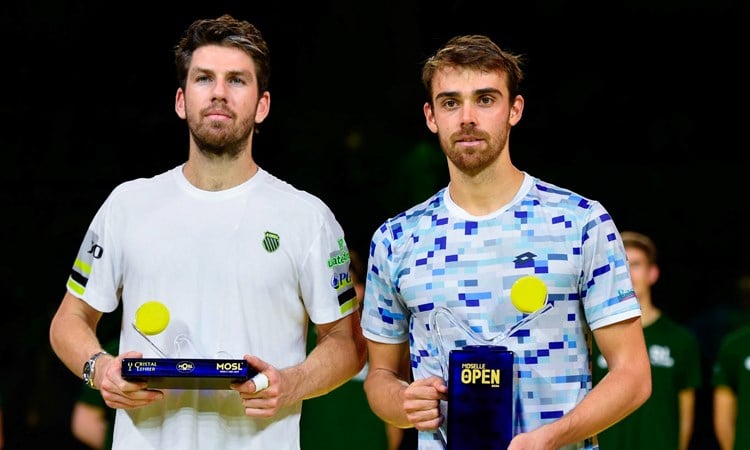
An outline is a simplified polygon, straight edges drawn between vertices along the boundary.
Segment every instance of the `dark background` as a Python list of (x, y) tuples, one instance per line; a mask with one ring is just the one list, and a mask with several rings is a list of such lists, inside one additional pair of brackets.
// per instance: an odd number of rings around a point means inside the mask
[[(373, 231), (386, 218), (425, 198), (447, 182), (445, 163), (434, 136), (424, 126), (420, 62), (448, 38), (460, 33), (486, 33), (504, 48), (526, 55), (525, 112), (510, 138), (514, 164), (534, 175), (604, 203), (620, 229), (636, 229), (653, 236), (659, 248), (662, 277), (656, 287), (656, 301), (666, 312), (695, 330), (701, 341), (706, 386), (719, 336), (740, 323), (750, 307), (741, 303), (737, 281), (750, 272), (750, 240), (745, 230), (749, 217), (746, 159), (749, 103), (747, 58), (749, 2), (722, 0), (632, 0), (616, 2), (544, 1), (516, 2), (416, 1), (264, 3), (254, 2), (124, 2), (50, 1), (4, 2), (0, 8), (2, 55), (0, 117), (2, 132), (3, 269), (6, 295), (0, 326), (3, 334), (1, 390), (4, 406), (7, 449), (29, 448), (33, 443), (54, 443), (57, 448), (77, 448), (69, 435), (70, 409), (81, 382), (54, 357), (47, 342), (49, 321), (63, 295), (67, 276), (89, 221), (113, 186), (130, 178), (153, 176), (187, 159), (187, 130), (174, 112), (175, 81), (172, 48), (192, 20), (228, 12), (258, 25), (272, 50), (272, 109), (254, 144), (255, 159), (268, 171), (322, 198), (340, 219), (351, 247), (364, 251)], [(701, 390), (693, 449), (716, 449), (710, 420), (710, 389)]]

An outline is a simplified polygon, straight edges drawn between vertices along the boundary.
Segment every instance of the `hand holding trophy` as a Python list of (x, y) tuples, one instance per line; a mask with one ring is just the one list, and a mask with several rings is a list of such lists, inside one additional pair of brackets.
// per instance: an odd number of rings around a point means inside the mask
[[(554, 306), (547, 302), (547, 287), (539, 277), (528, 275), (515, 280), (510, 292), (511, 302), (517, 310), (525, 314), (523, 318), (505, 330), (488, 339), (474, 332), (465, 324), (459, 321), (448, 308), (437, 308), (430, 317), (431, 330), (435, 334), (442, 372), (448, 386), (448, 409), (450, 414), (441, 430), (448, 449), (481, 448), (507, 448), (513, 436), (515, 425), (516, 372), (513, 352), (504, 341), (522, 327)], [(453, 339), (454, 343), (465, 343), (451, 350), (446, 362), (444, 342), (446, 338), (439, 326), (438, 319), (443, 314), (462, 335), (462, 339)]]

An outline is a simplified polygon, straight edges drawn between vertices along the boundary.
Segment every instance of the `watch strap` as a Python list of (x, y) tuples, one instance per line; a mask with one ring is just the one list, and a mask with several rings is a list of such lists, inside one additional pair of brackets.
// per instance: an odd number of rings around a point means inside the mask
[(94, 382), (95, 378), (95, 372), (96, 360), (103, 355), (109, 354), (103, 350), (96, 353), (89, 358), (84, 365), (83, 372), (83, 379), (87, 386), (93, 389), (96, 389)]

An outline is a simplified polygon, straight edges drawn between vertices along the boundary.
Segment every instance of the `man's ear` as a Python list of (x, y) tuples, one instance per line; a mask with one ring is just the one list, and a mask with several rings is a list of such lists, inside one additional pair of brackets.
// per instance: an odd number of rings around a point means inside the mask
[(525, 102), (524, 98), (520, 95), (517, 95), (511, 105), (509, 117), (509, 122), (511, 126), (516, 125), (520, 120), (522, 116), (523, 111)]
[(178, 116), (182, 119), (186, 119), (185, 102), (184, 93), (182, 88), (178, 88), (175, 97), (175, 110)]
[(429, 102), (425, 102), (423, 109), (426, 121), (426, 124), (429, 130), (434, 133), (437, 133), (438, 129), (434, 116), (433, 108)]
[(265, 91), (259, 99), (256, 111), (255, 118), (255, 123), (262, 123), (268, 115), (270, 111), (270, 91)]
[(654, 264), (650, 265), (650, 266), (648, 275), (650, 284), (652, 285), (656, 283), (659, 278), (660, 274), (660, 270), (658, 265)]

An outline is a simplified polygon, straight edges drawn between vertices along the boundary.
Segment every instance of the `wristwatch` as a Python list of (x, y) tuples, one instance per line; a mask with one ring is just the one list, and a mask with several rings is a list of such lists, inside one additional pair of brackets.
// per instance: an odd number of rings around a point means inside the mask
[(106, 351), (100, 351), (89, 358), (85, 363), (83, 367), (82, 376), (84, 383), (92, 389), (96, 389), (94, 382), (95, 378), (95, 365), (96, 361), (100, 356), (108, 354)]

